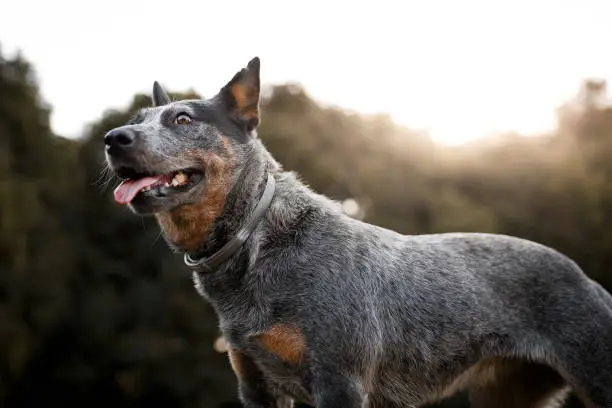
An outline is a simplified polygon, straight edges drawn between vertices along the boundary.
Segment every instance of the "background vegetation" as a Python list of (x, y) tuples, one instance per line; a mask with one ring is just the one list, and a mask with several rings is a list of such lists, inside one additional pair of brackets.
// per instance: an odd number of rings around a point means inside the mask
[[(198, 297), (180, 258), (169, 253), (152, 219), (136, 217), (113, 202), (110, 191), (100, 180), (103, 159), (102, 134), (125, 121), (137, 108), (151, 104), (147, 95), (136, 95), (128, 111), (109, 110), (89, 125), (80, 140), (69, 140), (53, 133), (49, 123), (50, 107), (41, 101), (32, 68), (21, 58), (0, 58), (0, 407), (179, 407), (222, 408), (237, 407), (235, 381), (224, 354), (214, 351), (213, 344), (218, 335), (216, 319), (207, 303)], [(291, 85), (274, 86), (263, 103), (263, 123), (259, 134), (275, 157), (289, 170), (295, 170), (316, 190), (340, 200), (352, 198), (359, 202), (364, 220), (410, 234), (451, 231), (491, 231), (519, 236), (545, 243), (573, 257), (588, 274), (612, 290), (612, 109), (602, 104), (606, 84), (587, 80), (575, 99), (566, 103), (558, 110), (558, 131), (532, 138), (508, 134), (453, 148), (434, 145), (427, 135), (396, 125), (386, 116), (367, 117), (317, 105), (301, 88)], [(445, 402), (444, 407), (468, 407), (464, 397)]]

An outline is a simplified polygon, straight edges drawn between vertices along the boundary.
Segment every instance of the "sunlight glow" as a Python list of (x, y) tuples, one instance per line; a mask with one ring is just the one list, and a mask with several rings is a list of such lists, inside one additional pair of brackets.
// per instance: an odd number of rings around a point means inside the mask
[(366, 113), (389, 112), (397, 122), (419, 129), (428, 129), (436, 141), (455, 144), (497, 132), (515, 130), (524, 133), (538, 133), (554, 127), (554, 108), (572, 95), (585, 77), (611, 78), (612, 72), (612, 53), (607, 52), (607, 42), (612, 36), (612, 3), (608, 0), (523, 0), (505, 1), (465, 0), (346, 2), (313, 1), (289, 6), (287, 2), (261, 1), (207, 2), (189, 1), (173, 4), (163, 1), (119, 1), (89, 2), (25, 0), (7, 3), (0, 18), (0, 42), (6, 52), (21, 49), (38, 71), (44, 98), (55, 107), (51, 122), (59, 135), (78, 136), (86, 122), (95, 120), (106, 108), (126, 106), (134, 92), (149, 92), (153, 80), (158, 80), (171, 90), (193, 89), (209, 97), (255, 54), (262, 58), (262, 78), (265, 83), (300, 82), (316, 100)]

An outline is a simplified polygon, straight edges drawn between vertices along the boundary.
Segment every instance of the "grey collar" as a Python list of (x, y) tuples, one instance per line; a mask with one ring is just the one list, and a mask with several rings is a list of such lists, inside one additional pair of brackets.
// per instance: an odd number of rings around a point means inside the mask
[(239, 250), (249, 237), (269, 207), (275, 192), (275, 179), (269, 172), (267, 175), (267, 182), (263, 193), (252, 214), (243, 227), (238, 231), (236, 235), (219, 250), (209, 257), (203, 257), (194, 259), (189, 253), (184, 253), (184, 263), (191, 269), (197, 272), (204, 273), (213, 273), (225, 261)]

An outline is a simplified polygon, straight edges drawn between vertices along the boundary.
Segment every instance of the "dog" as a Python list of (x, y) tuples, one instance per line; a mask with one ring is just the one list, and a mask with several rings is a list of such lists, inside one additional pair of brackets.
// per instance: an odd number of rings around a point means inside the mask
[(345, 216), (339, 204), (311, 190), (292, 172), (287, 172), (268, 152), (256, 134), (260, 119), (260, 59), (255, 57), (210, 99), (173, 101), (157, 82), (153, 82), (153, 106), (142, 110), (127, 124), (109, 131), (104, 138), (106, 159), (112, 171), (123, 180), (114, 193), (116, 202), (129, 206), (134, 213), (155, 216), (171, 249), (183, 253), (198, 292), (212, 304), (228, 346), (228, 358), (237, 378), (240, 400), (246, 408), (290, 407), (295, 401), (320, 408), (415, 407), (445, 398), (461, 390), (468, 391), (473, 408), (529, 408), (557, 406), (572, 389), (588, 408), (612, 408), (612, 296), (585, 274), (573, 260), (550, 248), (530, 241), (504, 235), (477, 233), (454, 233), (408, 236)]

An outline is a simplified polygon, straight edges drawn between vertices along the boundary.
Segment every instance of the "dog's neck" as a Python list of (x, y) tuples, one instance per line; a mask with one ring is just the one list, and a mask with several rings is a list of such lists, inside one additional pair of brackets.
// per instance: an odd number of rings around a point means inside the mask
[(278, 170), (279, 166), (258, 141), (250, 152), (249, 156), (238, 175), (233, 180), (230, 175), (233, 171), (230, 164), (219, 162), (209, 166), (207, 170), (208, 183), (202, 201), (192, 204), (184, 205), (166, 213), (157, 214), (157, 218), (168, 244), (175, 249), (183, 252), (196, 253), (200, 256), (209, 256), (218, 250), (233, 237), (236, 232), (243, 226), (255, 207), (265, 187), (267, 174)]

